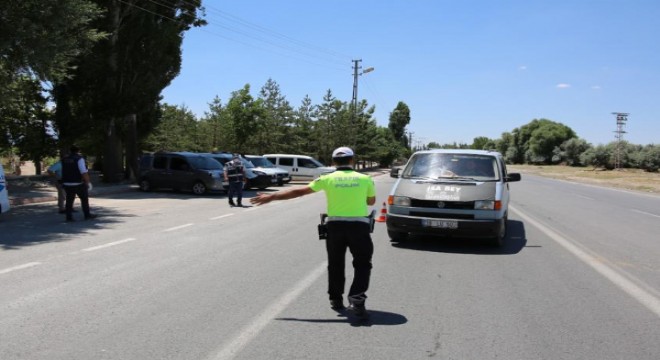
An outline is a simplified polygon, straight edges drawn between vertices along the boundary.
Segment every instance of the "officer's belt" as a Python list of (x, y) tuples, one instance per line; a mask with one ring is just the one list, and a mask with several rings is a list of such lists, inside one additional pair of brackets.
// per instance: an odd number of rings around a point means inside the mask
[(326, 218), (326, 222), (342, 221), (349, 222), (362, 222), (368, 224), (370, 224), (370, 219), (367, 217), (344, 217), (330, 216)]

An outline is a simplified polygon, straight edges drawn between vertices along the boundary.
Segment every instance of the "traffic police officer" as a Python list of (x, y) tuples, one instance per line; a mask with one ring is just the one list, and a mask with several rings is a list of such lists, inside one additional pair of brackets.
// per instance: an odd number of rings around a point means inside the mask
[(90, 212), (89, 203), (88, 191), (91, 187), (90, 177), (84, 159), (80, 154), (80, 150), (76, 145), (70, 147), (70, 154), (66, 157), (62, 159), (62, 182), (66, 195), (65, 206), (66, 222), (74, 221), (72, 214), (73, 212), (73, 205), (76, 195), (79, 197), (84, 215), (85, 220), (96, 218), (96, 215)]
[(334, 311), (344, 309), (343, 298), (345, 279), (345, 254), (348, 247), (353, 256), (354, 278), (348, 294), (349, 307), (360, 318), (368, 318), (368, 313), (365, 307), (366, 294), (369, 284), (372, 265), (373, 245), (370, 234), (371, 228), (367, 207), (375, 203), (375, 186), (370, 176), (356, 172), (353, 168), (354, 151), (347, 147), (341, 147), (334, 150), (332, 156), (337, 171), (320, 177), (303, 187), (291, 189), (270, 194), (259, 193), (249, 201), (259, 206), (274, 200), (286, 200), (310, 194), (321, 190), (325, 191), (327, 202), (327, 233), (326, 248), (328, 256), (328, 291), (331, 307)]
[(229, 204), (231, 206), (236, 206), (233, 200), (234, 194), (236, 194), (237, 200), (237, 205), (242, 208), (242, 194), (244, 178), (245, 174), (244, 167), (238, 154), (234, 154), (232, 160), (227, 162), (224, 166), (224, 177), (227, 182), (228, 180), (229, 186), (228, 192)]

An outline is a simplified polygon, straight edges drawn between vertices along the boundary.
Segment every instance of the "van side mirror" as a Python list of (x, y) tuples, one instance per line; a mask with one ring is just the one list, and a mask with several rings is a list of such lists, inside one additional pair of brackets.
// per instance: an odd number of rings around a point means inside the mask
[(400, 173), (401, 168), (392, 168), (390, 171), (390, 176), (393, 178), (398, 178)]
[(509, 182), (516, 182), (521, 180), (521, 174), (517, 173), (509, 173), (506, 178), (506, 181)]

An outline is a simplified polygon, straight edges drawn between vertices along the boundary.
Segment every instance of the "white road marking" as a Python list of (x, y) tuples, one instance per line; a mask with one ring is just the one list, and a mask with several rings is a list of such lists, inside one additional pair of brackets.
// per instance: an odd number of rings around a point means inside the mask
[[(604, 264), (601, 259), (588, 253), (577, 246), (574, 241), (568, 240), (539, 222), (524, 214), (510, 205), (508, 207), (512, 210), (526, 222), (534, 226), (543, 232), (560, 245), (613, 283), (629, 295), (653, 312), (656, 316), (660, 317), (660, 299), (626, 278), (610, 267)], [(639, 279), (638, 281), (643, 284)]]
[(576, 194), (576, 196), (586, 199), (591, 200), (595, 200), (595, 199), (590, 197), (579, 194)]
[(658, 215), (654, 214), (639, 210), (635, 209), (631, 209), (631, 211), (632, 211), (642, 214), (655, 217), (660, 218), (660, 215)]
[(303, 292), (308, 288), (320, 277), (325, 273), (327, 266), (327, 262), (324, 262), (316, 268), (287, 292), (274, 302), (263, 312), (244, 328), (232, 339), (221, 346), (217, 354), (209, 358), (209, 360), (220, 360), (231, 359), (235, 356), (253, 339), (281, 312)]
[(17, 270), (19, 270), (40, 265), (42, 263), (38, 262), (32, 262), (13, 267), (0, 270), (0, 274), (4, 274)]
[(109, 243), (102, 245), (86, 248), (81, 251), (93, 251), (113, 246), (136, 240), (135, 238), (128, 238), (126, 239)]
[(211, 218), (209, 219), (212, 220), (217, 220), (222, 218), (229, 217), (234, 215), (234, 213), (229, 213), (231, 214), (227, 214)]
[(165, 232), (173, 231), (176, 230), (188, 227), (194, 225), (193, 223), (190, 223), (186, 224), (178, 226), (163, 230)]

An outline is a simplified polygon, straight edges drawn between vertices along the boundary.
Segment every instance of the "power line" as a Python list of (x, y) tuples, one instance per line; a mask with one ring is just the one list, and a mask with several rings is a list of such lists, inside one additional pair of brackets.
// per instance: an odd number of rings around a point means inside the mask
[[(217, 27), (225, 29), (241, 36), (249, 38), (270, 46), (301, 55), (334, 64), (335, 65), (343, 66), (344, 62), (340, 62), (337, 58), (333, 58), (310, 52), (315, 51), (338, 56), (336, 52), (329, 51), (322, 48), (299, 41), (289, 37), (248, 22), (223, 11), (214, 9), (214, 11), (220, 13), (223, 17), (235, 22), (239, 22), (250, 28), (255, 29), (261, 33), (264, 34), (287, 40), (298, 47), (302, 47), (303, 49), (296, 48), (289, 45), (274, 42), (267, 38), (257, 35), (226, 25), (217, 23), (215, 18), (206, 18), (208, 24)], [(293, 57), (290, 55), (283, 54), (272, 49), (256, 46), (252, 44), (210, 31), (202, 28), (200, 30), (215, 36), (242, 44), (259, 50), (272, 52), (281, 56)], [(346, 71), (344, 69), (328, 66), (295, 57), (292, 58), (304, 61), (317, 66), (332, 68), (341, 71)], [(156, 0), (148, 0), (159, 6), (172, 10), (177, 10), (169, 4), (165, 4)], [(169, 18), (133, 4), (120, 0), (122, 2), (151, 13), (157, 15), (176, 21), (175, 19)], [(184, 0), (184, 3), (193, 4)]]

